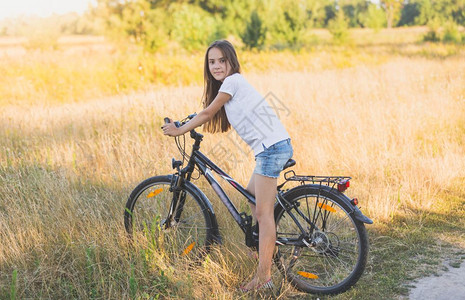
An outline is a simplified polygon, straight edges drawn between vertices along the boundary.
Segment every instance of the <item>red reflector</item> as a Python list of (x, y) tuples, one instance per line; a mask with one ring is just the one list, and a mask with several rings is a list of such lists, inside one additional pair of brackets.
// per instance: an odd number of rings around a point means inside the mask
[(358, 198), (354, 198), (351, 200), (351, 204), (355, 206), (358, 205)]
[(350, 182), (348, 179), (346, 182), (338, 183), (338, 191), (342, 193), (343, 192), (349, 187), (350, 187)]

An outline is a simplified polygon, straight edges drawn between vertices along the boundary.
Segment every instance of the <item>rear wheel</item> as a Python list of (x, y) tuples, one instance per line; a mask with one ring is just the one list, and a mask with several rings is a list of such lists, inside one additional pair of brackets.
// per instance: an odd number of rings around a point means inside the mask
[(316, 186), (307, 185), (295, 188), (284, 194), (284, 198), (289, 202), (292, 214), (304, 230), (303, 234), (294, 220), (284, 209), (280, 208), (276, 211), (277, 239), (285, 245), (279, 245), (275, 261), (279, 269), (296, 288), (306, 292), (320, 294), (336, 294), (344, 292), (355, 284), (363, 273), (366, 264), (368, 252), (368, 243), (366, 230), (363, 223), (355, 219), (349, 212), (347, 204), (336, 193), (323, 190)]
[(166, 257), (173, 259), (184, 257), (199, 258), (205, 254), (214, 240), (214, 226), (208, 211), (208, 207), (201, 195), (197, 192), (192, 184), (187, 184), (179, 193), (178, 204), (171, 216), (169, 214), (174, 192), (169, 191), (173, 175), (149, 178), (138, 185), (129, 196), (124, 215), (124, 221), (126, 230), (134, 240), (154, 246)]

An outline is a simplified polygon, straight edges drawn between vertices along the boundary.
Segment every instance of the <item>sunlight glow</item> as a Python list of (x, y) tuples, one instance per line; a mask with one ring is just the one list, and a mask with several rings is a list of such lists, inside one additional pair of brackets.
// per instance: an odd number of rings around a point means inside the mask
[(56, 14), (63, 14), (71, 12), (76, 12), (81, 14), (88, 8), (88, 4), (95, 1), (89, 0), (17, 0), (13, 1), (9, 0), (0, 0), (0, 20), (5, 18), (16, 17), (23, 15), (30, 16), (34, 15), (42, 17), (47, 17)]

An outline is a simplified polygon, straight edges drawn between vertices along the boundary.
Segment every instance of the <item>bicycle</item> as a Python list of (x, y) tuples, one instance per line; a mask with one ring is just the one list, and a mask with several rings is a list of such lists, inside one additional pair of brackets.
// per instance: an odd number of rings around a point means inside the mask
[[(365, 225), (374, 223), (359, 210), (357, 198), (350, 199), (343, 193), (350, 185), (350, 177), (342, 176), (300, 176), (291, 170), (284, 173), (285, 181), (278, 185), (274, 213), (277, 231), (276, 250), (274, 257), (274, 262), (278, 269), (291, 284), (301, 291), (318, 294), (336, 294), (344, 292), (357, 282), (365, 269), (369, 246)], [(194, 142), (190, 156), (185, 151), (185, 140), (182, 146), (179, 137), (174, 138), (184, 161), (172, 159), (174, 174), (152, 177), (143, 181), (133, 190), (128, 199), (124, 215), (125, 228), (132, 239), (137, 235), (156, 234), (166, 246), (166, 257), (175, 259), (183, 257), (202, 258), (210, 249), (213, 244), (222, 242), (221, 236), (212, 204), (202, 191), (192, 183), (192, 175), (195, 169), (206, 179), (244, 233), (246, 246), (258, 249), (258, 227), (252, 225), (252, 216), (244, 212), (239, 212), (213, 175), (212, 171), (216, 173), (230, 184), (251, 203), (255, 205), (255, 198), (251, 194), (199, 150), (204, 136), (191, 129), (190, 135)], [(196, 115), (192, 114), (180, 122), (175, 122), (176, 126), (182, 126)], [(293, 166), (296, 162), (290, 158), (282, 170)], [(298, 183), (294, 188), (282, 189), (289, 182)], [(186, 167), (181, 168), (186, 160)]]

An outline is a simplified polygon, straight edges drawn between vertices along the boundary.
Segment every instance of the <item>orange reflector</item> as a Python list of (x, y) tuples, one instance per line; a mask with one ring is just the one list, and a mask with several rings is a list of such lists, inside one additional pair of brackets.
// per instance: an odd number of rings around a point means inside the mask
[(195, 245), (195, 242), (192, 243), (185, 249), (181, 255), (182, 256), (184, 256), (191, 252), (191, 251)]
[(335, 214), (336, 210), (334, 208), (326, 204), (322, 203), (318, 203), (318, 206), (321, 208), (330, 212), (334, 212)]
[(163, 190), (163, 188), (158, 188), (160, 189), (157, 189), (153, 191), (146, 196), (146, 198), (150, 198), (155, 196), (162, 192)]
[(315, 274), (302, 271), (298, 271), (297, 274), (303, 277), (311, 279), (318, 279), (319, 277)]

